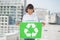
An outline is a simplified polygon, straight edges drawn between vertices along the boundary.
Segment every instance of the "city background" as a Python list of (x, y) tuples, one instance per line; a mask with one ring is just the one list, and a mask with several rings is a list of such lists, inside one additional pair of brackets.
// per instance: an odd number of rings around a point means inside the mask
[(0, 40), (24, 40), (20, 38), (19, 35), (19, 26), (16, 25), (16, 24), (18, 21), (21, 22), (24, 14), (26, 13), (25, 10), (26, 6), (29, 4), (33, 4), (35, 9), (35, 13), (36, 13), (40, 21), (44, 21), (46, 24), (44, 28), (43, 26), (42, 33), (42, 38), (35, 39), (38, 40), (60, 40), (60, 7), (59, 3), (60, 5), (60, 0), (0, 0)]

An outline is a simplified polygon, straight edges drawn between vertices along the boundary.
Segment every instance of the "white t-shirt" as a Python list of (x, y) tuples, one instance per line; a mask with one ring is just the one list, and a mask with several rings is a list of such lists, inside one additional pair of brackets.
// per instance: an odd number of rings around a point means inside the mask
[(30, 16), (27, 12), (23, 17), (22, 23), (23, 22), (38, 22), (38, 18), (36, 14), (34, 13), (33, 12)]

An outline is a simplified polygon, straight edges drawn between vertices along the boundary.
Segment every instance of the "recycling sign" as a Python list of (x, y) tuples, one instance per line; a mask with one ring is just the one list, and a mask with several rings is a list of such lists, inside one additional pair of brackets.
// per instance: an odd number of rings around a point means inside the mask
[(41, 38), (42, 32), (42, 23), (40, 22), (20, 22), (20, 38)]

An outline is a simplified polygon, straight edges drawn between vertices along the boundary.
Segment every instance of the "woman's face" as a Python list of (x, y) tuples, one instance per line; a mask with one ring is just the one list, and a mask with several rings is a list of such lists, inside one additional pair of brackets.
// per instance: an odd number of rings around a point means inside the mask
[(29, 12), (27, 13), (31, 15), (33, 13), (33, 9), (28, 9), (27, 11)]

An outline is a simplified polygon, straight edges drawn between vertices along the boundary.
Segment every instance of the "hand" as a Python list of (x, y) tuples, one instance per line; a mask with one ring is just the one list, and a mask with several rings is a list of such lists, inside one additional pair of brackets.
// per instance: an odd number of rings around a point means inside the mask
[(17, 22), (16, 25), (19, 26), (19, 22)]
[(45, 22), (42, 22), (42, 26), (45, 26)]

